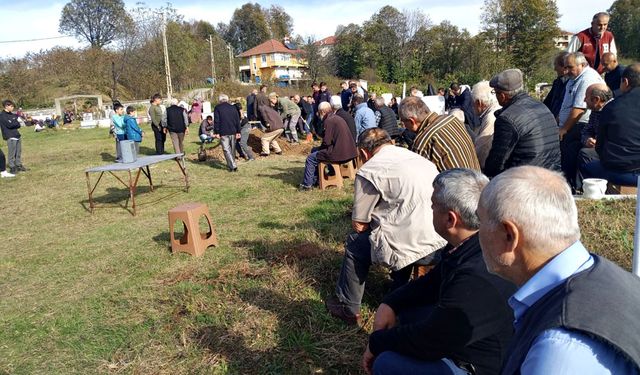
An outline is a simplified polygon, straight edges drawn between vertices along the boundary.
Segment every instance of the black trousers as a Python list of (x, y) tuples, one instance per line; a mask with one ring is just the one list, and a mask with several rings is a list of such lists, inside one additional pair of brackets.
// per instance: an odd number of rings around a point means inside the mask
[(564, 139), (560, 142), (561, 156), (561, 168), (565, 177), (572, 188), (577, 188), (576, 180), (578, 163), (578, 155), (582, 146), (581, 139), (581, 130), (585, 124), (583, 123), (577, 123), (572, 128), (563, 138)]
[(166, 139), (166, 134), (164, 133), (162, 128), (154, 124), (152, 124), (152, 129), (154, 133), (155, 143), (156, 154), (160, 155), (165, 153), (164, 152), (164, 146)]
[(0, 151), (0, 172), (6, 170), (6, 160), (5, 155), (2, 150), (1, 148)]

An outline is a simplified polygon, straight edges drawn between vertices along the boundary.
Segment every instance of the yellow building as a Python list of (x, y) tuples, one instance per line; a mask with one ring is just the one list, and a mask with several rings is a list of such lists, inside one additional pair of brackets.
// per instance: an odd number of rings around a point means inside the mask
[(242, 81), (260, 83), (266, 81), (290, 83), (304, 78), (306, 73), (307, 65), (303, 57), (304, 50), (286, 47), (294, 47), (285, 40), (285, 44), (275, 39), (271, 39), (238, 55), (238, 57), (246, 59), (246, 64), (239, 67), (240, 75)]

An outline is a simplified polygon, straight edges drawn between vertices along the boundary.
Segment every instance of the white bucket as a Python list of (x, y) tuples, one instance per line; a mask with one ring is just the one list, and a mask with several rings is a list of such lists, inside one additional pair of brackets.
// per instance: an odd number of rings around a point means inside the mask
[(603, 179), (593, 178), (588, 178), (583, 180), (583, 197), (590, 199), (600, 199), (604, 197), (607, 187), (607, 180)]

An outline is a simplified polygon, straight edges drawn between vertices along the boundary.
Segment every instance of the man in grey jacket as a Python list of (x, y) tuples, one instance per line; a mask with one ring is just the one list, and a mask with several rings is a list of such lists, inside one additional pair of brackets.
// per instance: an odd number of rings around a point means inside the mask
[(381, 264), (391, 269), (392, 289), (401, 286), (409, 280), (413, 263), (432, 254), (447, 243), (436, 232), (433, 225), (433, 213), (431, 207), (432, 183), (439, 172), (434, 164), (421, 156), (401, 147), (395, 147), (387, 132), (379, 128), (372, 128), (364, 131), (360, 137), (358, 146), (364, 163), (357, 174), (354, 186), (354, 204), (352, 216), (352, 226), (354, 231), (347, 239), (344, 258), (335, 296), (329, 298), (324, 302), (330, 314), (349, 324), (357, 324), (360, 318), (359, 311), (368, 272), (372, 263)]

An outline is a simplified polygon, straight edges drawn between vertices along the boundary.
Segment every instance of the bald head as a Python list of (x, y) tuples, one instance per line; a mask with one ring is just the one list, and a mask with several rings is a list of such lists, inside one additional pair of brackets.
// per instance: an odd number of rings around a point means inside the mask
[(616, 55), (610, 52), (609, 52), (602, 54), (602, 58), (601, 63), (603, 66), (605, 72), (610, 72), (614, 70), (615, 70), (618, 65), (618, 63)]
[(596, 83), (589, 86), (588, 87), (585, 93), (585, 101), (589, 109), (593, 111), (600, 111), (604, 106), (607, 102), (613, 98), (613, 94), (610, 88), (604, 83)]

